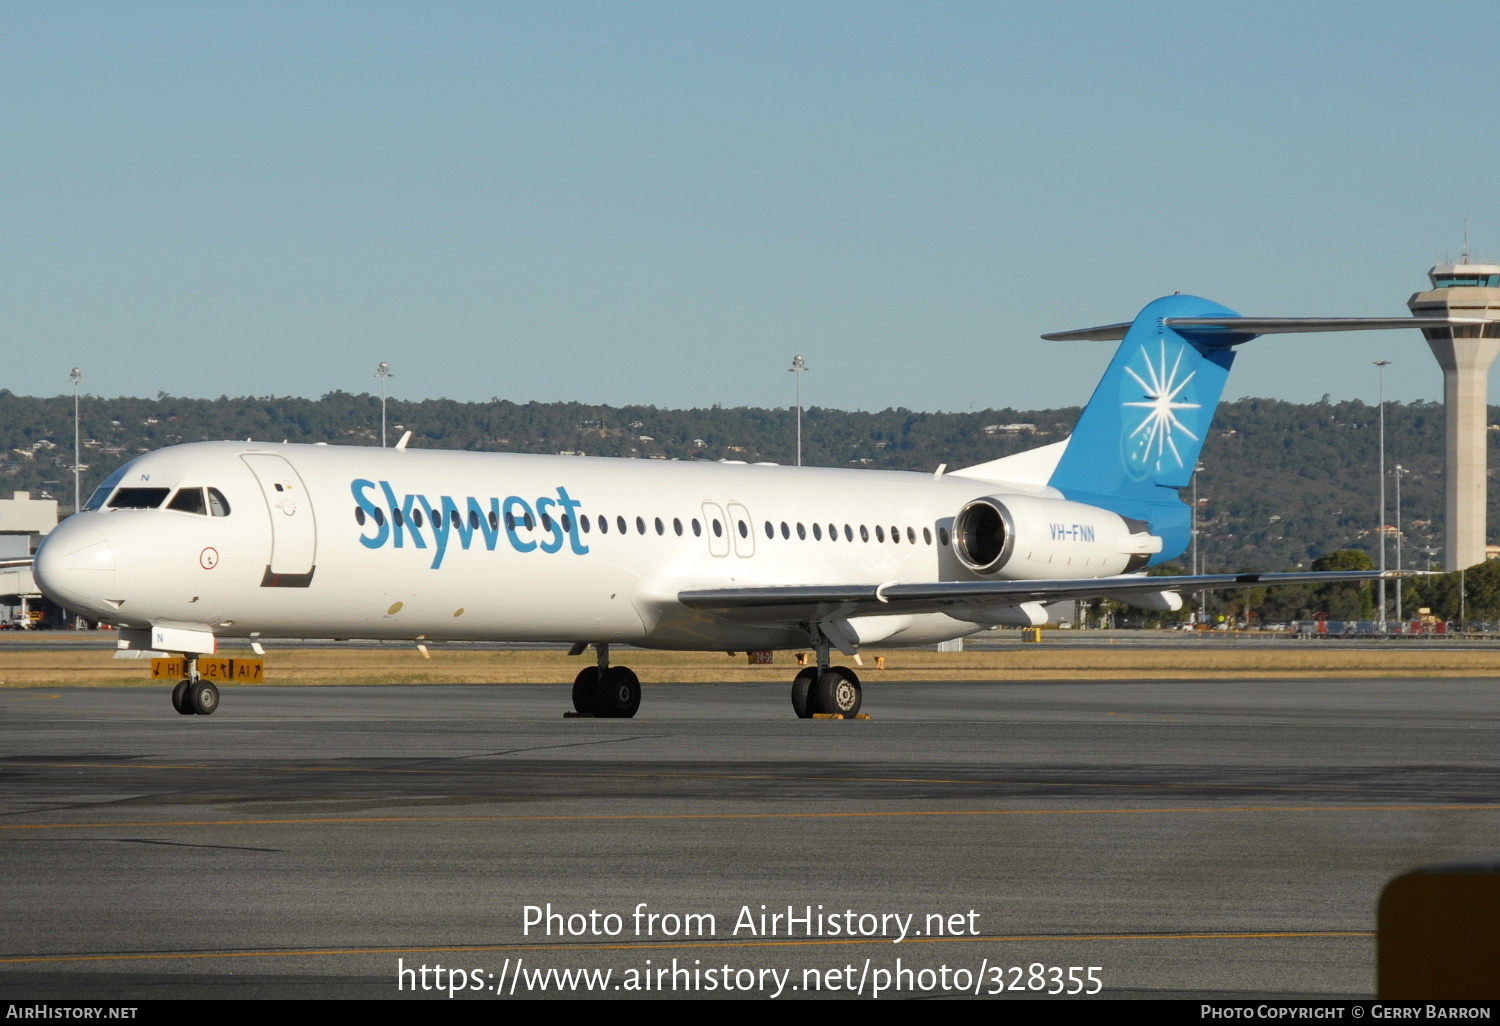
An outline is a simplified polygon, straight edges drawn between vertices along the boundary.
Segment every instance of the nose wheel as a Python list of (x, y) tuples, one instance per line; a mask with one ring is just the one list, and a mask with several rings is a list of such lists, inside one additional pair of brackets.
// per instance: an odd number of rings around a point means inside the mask
[(171, 696), (171, 700), (174, 710), (183, 715), (211, 715), (219, 706), (219, 695), (217, 687), (212, 682), (197, 677), (196, 656), (188, 655), (186, 659), (190, 676), (180, 681), (174, 686)]

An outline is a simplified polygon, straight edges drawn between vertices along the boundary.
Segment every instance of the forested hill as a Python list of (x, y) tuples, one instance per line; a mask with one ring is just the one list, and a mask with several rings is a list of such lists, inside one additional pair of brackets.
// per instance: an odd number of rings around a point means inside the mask
[[(1371, 548), (1377, 516), (1377, 408), (1358, 401), (1299, 405), (1261, 398), (1222, 404), (1205, 449), (1199, 482), (1205, 555), (1209, 569), (1272, 570), (1307, 564), (1318, 555), (1344, 548)], [(388, 402), (391, 443), (410, 428), (415, 447), (655, 458), (795, 462), (795, 416), (787, 409), (720, 408), (681, 410), (554, 403), (465, 403), (442, 400)], [(374, 396), (332, 393), (318, 400), (287, 398), (152, 399), (83, 397), (81, 408), (84, 496), (119, 463), (140, 452), (183, 442), (229, 438), (359, 445), (380, 444), (380, 399)], [(931, 471), (943, 462), (955, 469), (1064, 438), (1079, 410), (988, 410), (970, 413), (854, 412), (812, 408), (803, 414), (804, 462), (811, 465)], [(0, 390), (0, 497), (16, 489), (52, 495), (72, 506), (73, 397), (35, 398)], [(1402, 518), (1408, 564), (1426, 565), (1428, 549), (1441, 549), (1443, 412), (1440, 403), (1387, 406), (1387, 447), (1391, 500), (1394, 507), (1394, 464), (1403, 465)], [(1495, 524), (1500, 488), (1490, 488), (1490, 520)]]

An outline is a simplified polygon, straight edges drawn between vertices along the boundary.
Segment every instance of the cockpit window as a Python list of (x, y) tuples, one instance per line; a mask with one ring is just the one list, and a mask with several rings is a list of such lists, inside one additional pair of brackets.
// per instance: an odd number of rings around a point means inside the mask
[(208, 515), (202, 488), (182, 488), (168, 505), (168, 509), (199, 515)]
[(123, 479), (132, 463), (129, 462), (115, 471), (94, 491), (83, 507), (84, 511), (97, 510), (103, 507), (110, 495)]
[(224, 517), (230, 515), (230, 506), (223, 494), (218, 489), (210, 487), (207, 491), (210, 510), (212, 515), (216, 517)]
[(159, 507), (165, 500), (170, 490), (166, 488), (134, 488), (128, 487), (119, 489), (110, 500), (108, 504), (109, 508), (122, 509), (151, 509)]

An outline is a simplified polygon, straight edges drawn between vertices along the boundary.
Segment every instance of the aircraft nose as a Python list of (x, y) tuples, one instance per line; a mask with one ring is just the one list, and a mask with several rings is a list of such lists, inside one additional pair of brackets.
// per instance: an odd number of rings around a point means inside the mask
[(44, 541), (34, 557), (33, 573), (39, 587), (46, 596), (66, 608), (102, 615), (110, 610), (105, 601), (114, 592), (116, 568), (115, 549), (102, 533), (92, 528), (70, 528), (65, 524), (55, 529)]

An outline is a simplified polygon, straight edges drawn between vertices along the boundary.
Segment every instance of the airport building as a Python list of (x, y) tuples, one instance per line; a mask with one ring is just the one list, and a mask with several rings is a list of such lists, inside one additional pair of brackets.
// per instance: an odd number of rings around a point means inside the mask
[(1431, 289), (1414, 294), (1407, 303), (1414, 317), (1488, 318), (1492, 323), (1423, 329), (1423, 334), (1444, 372), (1445, 438), (1445, 568), (1460, 569), (1484, 562), (1487, 557), (1487, 473), (1488, 467), (1487, 386), (1490, 367), (1500, 351), (1500, 264), (1468, 262), (1467, 251), (1461, 263), (1436, 265), (1429, 271)]
[[(0, 562), (31, 556), (40, 542), (58, 523), (58, 502), (54, 499), (33, 499), (28, 491), (16, 491), (11, 499), (0, 499)], [(29, 567), (6, 568), (0, 565), (0, 621), (9, 626), (28, 623), (32, 613), (40, 610), (42, 597)]]

